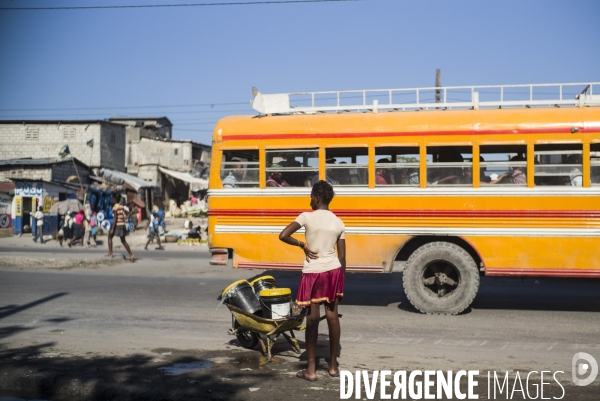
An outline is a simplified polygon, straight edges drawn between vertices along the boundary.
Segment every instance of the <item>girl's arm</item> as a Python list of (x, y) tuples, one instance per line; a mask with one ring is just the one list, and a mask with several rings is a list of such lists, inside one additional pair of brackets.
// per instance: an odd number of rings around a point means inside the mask
[(345, 239), (339, 239), (337, 242), (337, 248), (338, 258), (340, 262), (343, 272), (345, 272), (346, 268), (346, 246)]
[(310, 259), (318, 259), (318, 254), (310, 249), (307, 244), (290, 236), (301, 228), (300, 224), (296, 222), (292, 222), (279, 234), (279, 239), (283, 242), (293, 246), (297, 246), (303, 249), (307, 261), (310, 262)]

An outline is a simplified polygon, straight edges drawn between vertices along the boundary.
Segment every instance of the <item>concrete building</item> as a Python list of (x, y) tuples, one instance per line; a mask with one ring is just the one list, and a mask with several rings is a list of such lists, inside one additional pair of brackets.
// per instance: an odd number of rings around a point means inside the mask
[(124, 125), (98, 120), (38, 120), (10, 121), (0, 121), (0, 159), (19, 159), (26, 158), (53, 159), (57, 157), (62, 147), (68, 145), (72, 156), (92, 168), (104, 167), (120, 171), (125, 171), (125, 144), (126, 134)]
[(140, 138), (145, 137), (149, 138), (172, 139), (172, 129), (173, 125), (167, 117), (121, 117), (117, 118), (108, 118), (109, 122), (117, 123), (123, 125), (127, 128), (127, 139), (131, 141), (139, 141)]
[[(124, 117), (108, 119), (110, 122), (122, 124), (126, 127), (126, 163), (127, 173), (138, 177), (146, 181), (156, 183), (161, 189), (161, 194), (164, 204), (168, 204), (169, 199), (176, 199), (178, 204), (189, 196), (190, 191), (196, 191), (200, 184), (194, 178), (199, 178), (210, 161), (212, 147), (189, 140), (175, 140), (171, 139), (173, 125), (167, 117)], [(187, 174), (187, 180), (182, 180), (180, 176), (166, 173), (164, 169)]]
[(126, 138), (125, 153), (125, 160), (126, 170), (128, 174), (136, 175), (137, 173), (139, 146), (140, 141), (145, 138), (150, 139), (170, 140), (172, 137), (172, 129), (173, 125), (167, 117), (122, 117), (120, 118), (110, 118), (108, 122), (119, 124), (125, 127)]

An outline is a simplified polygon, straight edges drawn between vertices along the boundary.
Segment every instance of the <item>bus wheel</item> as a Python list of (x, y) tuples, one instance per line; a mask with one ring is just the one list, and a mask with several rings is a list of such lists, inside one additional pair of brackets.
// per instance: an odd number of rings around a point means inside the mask
[(436, 314), (450, 314), (455, 315), (463, 311), (470, 306), (477, 293), (479, 285), (479, 276), (476, 264), (472, 257), (462, 248), (454, 244), (446, 242), (433, 242), (424, 245), (417, 249), (409, 258), (406, 264), (403, 277), (403, 284), (406, 295), (413, 306), (423, 313)]

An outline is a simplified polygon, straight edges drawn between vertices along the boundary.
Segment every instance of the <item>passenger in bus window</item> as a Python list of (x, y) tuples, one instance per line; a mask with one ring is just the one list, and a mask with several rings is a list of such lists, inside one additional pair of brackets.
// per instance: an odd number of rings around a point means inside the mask
[[(504, 173), (496, 178), (491, 180), (488, 184), (509, 184), (526, 185), (527, 183), (526, 175), (523, 171), (526, 167), (518, 166), (514, 166), (511, 172)], [(510, 159), (511, 162), (524, 162), (527, 160), (518, 154)]]
[[(480, 165), (480, 183), (490, 183), (491, 179), (490, 177), (486, 175), (486, 167), (484, 167)], [(479, 159), (480, 163), (485, 162), (485, 159), (481, 156), (479, 156)]]
[[(576, 167), (571, 169), (569, 176), (569, 180), (566, 185), (576, 186), (581, 187), (582, 185), (582, 173), (580, 169)], [(567, 159), (567, 164), (577, 165), (581, 165), (581, 158), (576, 154), (572, 154)]]
[(401, 176), (400, 180), (401, 184), (406, 185), (406, 184), (410, 185), (414, 185), (418, 186), (420, 184), (419, 169), (417, 168), (404, 168), (403, 170), (402, 168)]
[[(269, 176), (266, 182), (266, 186), (269, 187), (289, 187), (290, 185), (283, 177), (283, 175), (281, 171), (273, 171), (271, 172), (270, 172)], [(279, 164), (274, 164), (270, 167), (273, 168), (281, 168), (283, 167)]]
[[(527, 168), (518, 166), (513, 168), (512, 175), (513, 180), (514, 184), (522, 184), (526, 185), (527, 184), (527, 180), (525, 172), (523, 170)], [(511, 157), (510, 161), (515, 162), (525, 162), (526, 160), (525, 158), (519, 155), (518, 155)]]
[[(326, 168), (326, 182), (330, 184), (331, 185), (339, 185), (339, 184), (338, 180), (334, 178), (334, 174), (332, 169), (327, 170)], [(318, 172), (313, 176), (312, 180), (311, 187), (318, 182), (319, 182), (319, 174)], [(326, 159), (326, 164), (335, 164), (336, 160), (335, 158), (331, 157)], [(343, 162), (339, 164), (346, 164)]]
[[(389, 171), (388, 169), (380, 166), (376, 169), (375, 181), (376, 185), (388, 185), (389, 175), (390, 177)], [(390, 163), (390, 159), (384, 158), (377, 161), (378, 164), (383, 163)]]
[[(461, 168), (451, 167), (447, 167), (442, 169), (437, 169), (439, 179), (431, 181), (431, 185), (454, 185), (462, 183), (464, 174)], [(439, 163), (460, 163), (464, 162), (464, 158), (455, 147), (441, 147), (438, 159)]]
[(223, 188), (236, 188), (238, 187), (237, 183), (241, 180), (244, 174), (244, 168), (242, 163), (240, 163), (232, 166), (230, 171), (228, 175), (222, 180)]

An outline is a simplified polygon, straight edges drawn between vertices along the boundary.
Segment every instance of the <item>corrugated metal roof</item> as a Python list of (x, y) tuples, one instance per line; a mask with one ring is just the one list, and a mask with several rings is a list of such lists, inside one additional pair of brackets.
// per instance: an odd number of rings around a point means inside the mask
[(121, 124), (103, 120), (0, 120), (0, 124), (64, 124), (92, 124), (96, 123), (101, 124), (105, 124), (122, 127), (124, 126)]
[(156, 184), (146, 181), (138, 177), (133, 176), (125, 173), (104, 168), (99, 171), (100, 176), (111, 181), (112, 182), (118, 184), (126, 183), (132, 187), (137, 191), (141, 188), (150, 187), (158, 187)]
[[(66, 162), (71, 162), (71, 158), (69, 157), (63, 159), (59, 158), (31, 158), (9, 159), (4, 159), (0, 160), (0, 166), (38, 166), (49, 165)], [(75, 161), (81, 164), (83, 164), (82, 162), (75, 158)]]
[(114, 117), (108, 118), (108, 121), (157, 121), (163, 119), (168, 121), (171, 126), (173, 126), (172, 122), (170, 121), (168, 117), (164, 116), (160, 116), (162, 117)]
[(13, 182), (0, 182), (0, 193), (13, 193), (15, 188), (15, 183)]

